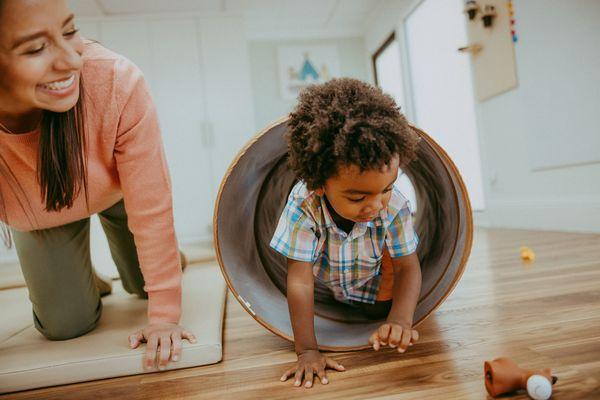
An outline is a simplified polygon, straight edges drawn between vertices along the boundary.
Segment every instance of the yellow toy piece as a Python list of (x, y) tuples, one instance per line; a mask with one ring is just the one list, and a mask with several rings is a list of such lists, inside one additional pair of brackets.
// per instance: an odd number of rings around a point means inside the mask
[(531, 262), (535, 261), (535, 255), (534, 251), (530, 248), (525, 246), (521, 246), (523, 247), (520, 247), (520, 252), (522, 260), (526, 262)]

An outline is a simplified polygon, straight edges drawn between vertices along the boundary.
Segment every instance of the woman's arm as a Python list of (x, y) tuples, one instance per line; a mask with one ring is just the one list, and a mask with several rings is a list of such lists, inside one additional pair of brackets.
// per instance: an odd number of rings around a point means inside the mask
[(195, 337), (178, 325), (181, 313), (181, 268), (177, 242), (174, 229), (171, 184), (156, 111), (142, 74), (132, 63), (124, 59), (115, 63), (115, 70), (119, 116), (118, 132), (115, 139), (114, 156), (124, 199), (129, 228), (133, 235), (145, 284), (144, 288), (148, 295), (148, 326), (130, 336), (130, 346), (135, 349), (142, 342), (146, 342), (145, 367), (150, 368), (156, 365), (160, 369), (164, 369), (169, 361), (178, 361), (181, 352), (182, 338), (194, 343)]
[(174, 229), (171, 184), (156, 111), (142, 73), (131, 63), (126, 60), (121, 60), (116, 63), (117, 102), (120, 112), (118, 130), (114, 150), (114, 155), (128, 220), (128, 226), (134, 237), (141, 269), (145, 283), (145, 289), (148, 294), (148, 318), (150, 323), (179, 323), (181, 311), (181, 268), (177, 242)]

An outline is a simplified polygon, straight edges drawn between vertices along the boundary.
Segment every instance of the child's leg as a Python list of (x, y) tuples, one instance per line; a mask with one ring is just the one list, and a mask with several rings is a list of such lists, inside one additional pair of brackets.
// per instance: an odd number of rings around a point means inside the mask
[(123, 286), (127, 292), (135, 294), (142, 298), (147, 298), (147, 294), (144, 290), (144, 279), (140, 267), (133, 235), (130, 231), (127, 224), (127, 214), (126, 214), (123, 199), (109, 208), (99, 213), (99, 218), (108, 240), (110, 251), (122, 281)]
[(392, 261), (391, 257), (386, 247), (383, 254), (381, 269), (381, 279), (378, 293), (375, 304), (361, 304), (361, 308), (368, 318), (373, 319), (385, 319), (389, 313), (392, 304), (394, 276)]
[(101, 315), (102, 305), (92, 272), (89, 244), (89, 219), (79, 221), (54, 228), (29, 232), (12, 231), (15, 245), (32, 304), (35, 327), (47, 338), (53, 340), (64, 340), (82, 335), (94, 329)]

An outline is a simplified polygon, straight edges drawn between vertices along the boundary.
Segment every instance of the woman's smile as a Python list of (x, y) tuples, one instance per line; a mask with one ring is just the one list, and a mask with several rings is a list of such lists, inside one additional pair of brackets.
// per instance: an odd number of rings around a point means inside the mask
[(71, 96), (77, 87), (76, 83), (77, 79), (76, 74), (72, 74), (68, 77), (64, 78), (50, 82), (37, 85), (37, 89), (41, 91), (52, 96), (63, 97)]

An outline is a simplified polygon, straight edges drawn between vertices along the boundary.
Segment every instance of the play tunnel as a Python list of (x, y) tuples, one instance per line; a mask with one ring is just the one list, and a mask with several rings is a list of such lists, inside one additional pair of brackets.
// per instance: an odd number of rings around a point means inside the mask
[[(293, 337), (286, 297), (286, 259), (270, 248), (269, 243), (289, 194), (297, 180), (287, 164), (287, 147), (284, 135), (287, 129), (287, 117), (269, 126), (252, 139), (233, 161), (224, 178), (217, 197), (214, 219), (214, 236), (217, 259), (230, 290), (247, 312), (268, 330), (290, 341)], [(412, 184), (416, 198), (415, 228), (421, 240), (417, 251), (421, 263), (423, 283), (414, 318), (416, 326), (433, 312), (448, 296), (462, 275), (471, 249), (473, 232), (471, 207), (465, 186), (457, 169), (444, 150), (424, 132), (411, 127), (421, 138), (417, 159), (402, 169)], [(367, 319), (356, 308), (335, 301), (326, 286), (315, 279), (315, 332), (320, 348), (326, 350), (350, 350), (368, 347), (368, 339), (372, 332), (379, 327), (380, 322)]]

